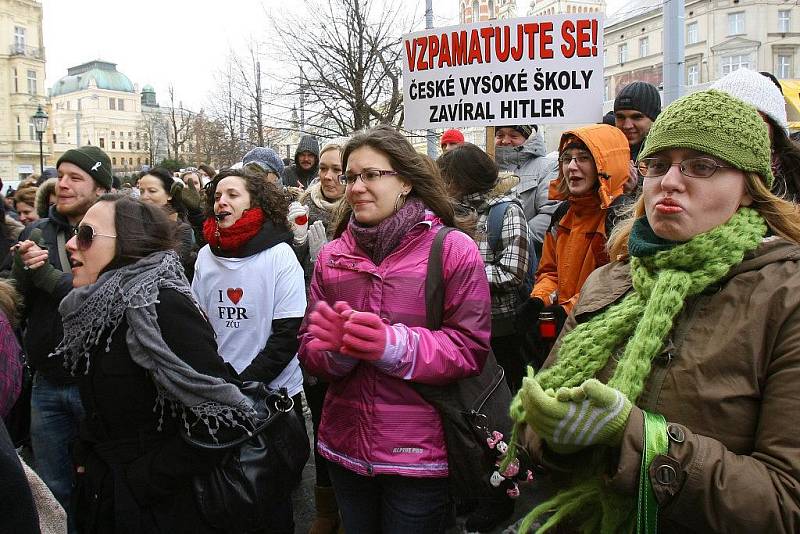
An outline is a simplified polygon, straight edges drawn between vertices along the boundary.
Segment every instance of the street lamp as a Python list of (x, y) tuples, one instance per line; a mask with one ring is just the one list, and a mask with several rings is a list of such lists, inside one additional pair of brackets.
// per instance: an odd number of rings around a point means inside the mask
[(39, 105), (37, 110), (32, 119), (34, 123), (34, 127), (38, 137), (39, 142), (40, 162), (40, 175), (44, 176), (43, 167), (43, 136), (47, 126), (48, 116), (43, 110), (41, 105)]

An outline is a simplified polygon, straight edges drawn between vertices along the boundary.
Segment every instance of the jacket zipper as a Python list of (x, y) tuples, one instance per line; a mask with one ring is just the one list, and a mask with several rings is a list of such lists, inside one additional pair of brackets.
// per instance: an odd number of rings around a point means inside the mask
[(482, 413), (483, 408), (488, 399), (492, 396), (499, 386), (504, 379), (504, 368), (500, 367), (499, 375), (495, 377), (494, 385), (480, 402), (477, 408), (472, 410), (472, 415)]

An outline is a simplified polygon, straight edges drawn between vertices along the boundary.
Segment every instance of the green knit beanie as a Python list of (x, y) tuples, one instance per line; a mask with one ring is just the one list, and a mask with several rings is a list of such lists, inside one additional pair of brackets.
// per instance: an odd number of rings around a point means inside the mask
[(639, 155), (640, 160), (661, 151), (676, 148), (693, 149), (721, 159), (739, 169), (760, 175), (767, 187), (771, 187), (774, 180), (771, 169), (771, 152), (768, 128), (754, 107), (726, 93), (715, 90), (708, 90), (693, 93), (677, 100), (664, 109), (652, 126)]
[(97, 184), (108, 190), (112, 188), (113, 182), (113, 177), (111, 167), (111, 161), (104, 151), (97, 147), (93, 146), (85, 146), (74, 149), (71, 149), (65, 152), (58, 160), (56, 165), (57, 169), (61, 163), (66, 162), (74, 164), (90, 175)]

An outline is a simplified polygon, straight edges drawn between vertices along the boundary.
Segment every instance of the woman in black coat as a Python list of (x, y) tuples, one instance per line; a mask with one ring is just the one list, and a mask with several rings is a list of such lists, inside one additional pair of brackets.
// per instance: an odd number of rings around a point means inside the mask
[(172, 241), (174, 226), (161, 209), (127, 197), (106, 195), (90, 208), (67, 247), (71, 257), (74, 289), (60, 305), (66, 337), (55, 353), (63, 354), (75, 372), (86, 372), (80, 391), (86, 414), (76, 452), (79, 500), (76, 513), (83, 533), (192, 533), (213, 532), (193, 500), (191, 478), (215, 468), (223, 453), (190, 447), (180, 435), (187, 427), (191, 435), (208, 442), (227, 441), (241, 435), (252, 423), (252, 407), (239, 391), (233, 376), (217, 353), (214, 334), (192, 298)]

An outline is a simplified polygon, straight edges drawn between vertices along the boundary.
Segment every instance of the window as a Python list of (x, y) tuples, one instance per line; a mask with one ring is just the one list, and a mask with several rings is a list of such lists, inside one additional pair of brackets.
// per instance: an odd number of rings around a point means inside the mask
[(120, 111), (124, 111), (124, 100), (122, 99), (117, 99), (117, 109)]
[(35, 70), (27, 70), (27, 76), (28, 94), (34, 95), (37, 94), (37, 76)]
[(479, 4), (478, 0), (473, 0), (472, 5), (472, 22), (478, 22), (479, 18)]
[(129, 164), (132, 165), (133, 165), (133, 158), (131, 158), (133, 157), (129, 158)]
[(56, 144), (57, 142), (57, 136), (55, 132), (53, 134), (53, 144)]
[(35, 125), (32, 119), (29, 119), (29, 124), (28, 122), (29, 130), (29, 138), (32, 142), (33, 141), (38, 139), (36, 134)]
[(782, 79), (791, 78), (791, 59), (792, 59), (790, 55), (778, 55), (776, 73), (778, 78)]
[(737, 55), (724, 56), (721, 61), (721, 73), (723, 76), (742, 68), (749, 68), (750, 58), (749, 54), (739, 54)]
[(21, 123), (19, 115), (17, 115), (16, 118), (17, 136), (17, 140), (21, 140)]
[(646, 57), (649, 52), (649, 37), (644, 37), (639, 39), (639, 57)]
[(116, 157), (112, 157), (112, 165), (116, 165), (117, 164)]
[(111, 138), (114, 139), (115, 137), (115, 131), (111, 131)]
[(744, 12), (738, 12), (734, 13), (728, 13), (728, 34), (729, 36), (741, 34), (745, 34), (745, 16)]
[(790, 22), (791, 24), (790, 13), (792, 13), (788, 10), (778, 10), (778, 31), (781, 33), (788, 33), (790, 30)]
[(137, 157), (137, 165), (140, 165), (141, 163), (141, 157)]
[(17, 69), (13, 67), (14, 90), (14, 92), (17, 93), (19, 92), (18, 87), (18, 76)]
[(100, 148), (105, 148), (105, 139), (102, 137), (100, 137), (99, 140), (99, 144)]
[(137, 141), (136, 146), (137, 147), (136, 150), (140, 150), (140, 142)]
[(129, 131), (128, 133), (128, 137), (129, 139), (132, 138), (133, 135), (132, 132)]
[(69, 112), (71, 105), (69, 99), (66, 103), (66, 108)]
[(609, 100), (609, 79), (605, 77), (604, 84), (604, 100), (607, 101)]
[(116, 149), (116, 142), (114, 141), (111, 142), (111, 147), (112, 149)]
[(624, 43), (619, 45), (618, 50), (618, 63), (620, 64), (624, 64), (627, 60), (627, 44)]
[(699, 65), (695, 64), (687, 65), (687, 86), (697, 86), (700, 82), (700, 74)]
[(109, 109), (112, 110), (116, 110), (116, 99), (112, 98), (110, 98), (108, 99), (109, 105)]
[(14, 26), (14, 45), (15, 51), (19, 52), (23, 52), (26, 44), (26, 28), (19, 26)]
[(133, 150), (132, 146), (133, 144), (133, 143), (129, 141), (128, 144), (128, 148), (129, 150)]
[(693, 22), (687, 25), (687, 31), (686, 44), (693, 44), (699, 42), (699, 30), (697, 22)]
[(496, 18), (497, 16), (495, 12), (494, 0), (489, 0), (488, 3), (489, 18)]

